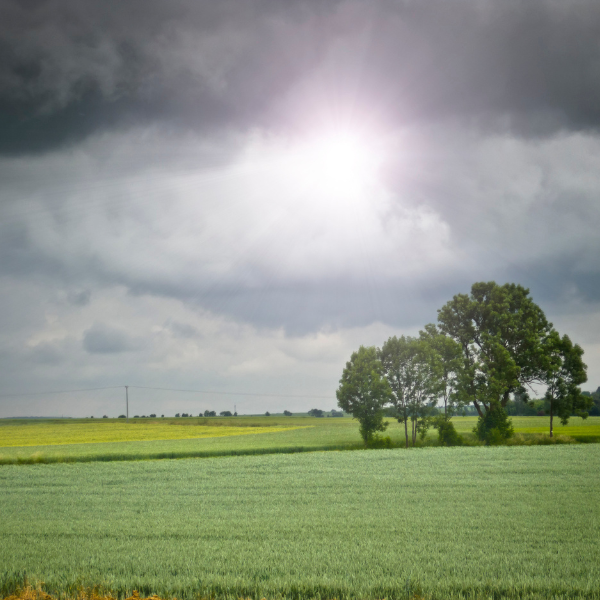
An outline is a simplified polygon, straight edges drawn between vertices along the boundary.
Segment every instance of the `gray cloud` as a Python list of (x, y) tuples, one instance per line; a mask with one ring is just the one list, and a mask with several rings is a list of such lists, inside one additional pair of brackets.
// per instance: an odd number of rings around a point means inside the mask
[(135, 351), (140, 349), (140, 341), (130, 336), (125, 332), (102, 323), (96, 323), (93, 327), (84, 332), (83, 343), (83, 347), (89, 354), (111, 354)]
[(185, 339), (191, 339), (198, 338), (202, 336), (201, 332), (195, 327), (187, 323), (183, 323), (175, 321), (171, 321), (166, 324), (166, 327), (172, 332), (174, 336)]
[(73, 291), (69, 292), (67, 298), (70, 303), (75, 306), (86, 306), (90, 303), (91, 295), (91, 290), (81, 290), (79, 291)]
[(30, 359), (35, 363), (43, 365), (57, 365), (64, 361), (64, 353), (56, 344), (46, 343), (41, 343), (31, 350)]

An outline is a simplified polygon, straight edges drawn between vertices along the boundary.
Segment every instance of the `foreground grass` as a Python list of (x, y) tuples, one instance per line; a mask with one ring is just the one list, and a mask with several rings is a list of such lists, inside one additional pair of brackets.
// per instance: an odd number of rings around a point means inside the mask
[(95, 586), (123, 599), (136, 590), (147, 596), (155, 593), (164, 598), (195, 598), (376, 599), (400, 600), (417, 593), (429, 598), (600, 598), (600, 445), (427, 449), (417, 452), (391, 450), (189, 460), (22, 466), (0, 468), (0, 563), (7, 574), (0, 588), (8, 592), (16, 573), (26, 572), (30, 582), (44, 581), (43, 589), (56, 596)]
[[(217, 419), (138, 419), (127, 424), (119, 420), (110, 420), (0, 421), (0, 465), (26, 463), (80, 462), (166, 458), (177, 458), (284, 453), (323, 450), (359, 449), (363, 446), (356, 421), (349, 418), (270, 417), (240, 417)], [(600, 442), (600, 417), (591, 417), (586, 420), (572, 418), (568, 426), (555, 428), (558, 442)], [(547, 436), (548, 417), (512, 417), (517, 435), (513, 443), (521, 444), (550, 442)], [(458, 431), (473, 443), (472, 429), (476, 421), (476, 417), (455, 417), (453, 421)], [(404, 445), (404, 429), (392, 419), (386, 433), (398, 447)], [(425, 444), (436, 445), (437, 431), (431, 430)], [(72, 443), (83, 438), (86, 443)], [(29, 445), (20, 445), (24, 440)]]

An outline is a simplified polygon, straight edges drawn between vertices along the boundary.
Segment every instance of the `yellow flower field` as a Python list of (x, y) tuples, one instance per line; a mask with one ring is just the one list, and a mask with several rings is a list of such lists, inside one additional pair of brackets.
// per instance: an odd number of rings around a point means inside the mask
[(94, 420), (55, 423), (37, 421), (30, 424), (3, 425), (0, 429), (0, 447), (14, 447), (123, 442), (190, 439), (224, 437), (285, 431), (302, 428), (297, 426), (232, 426), (207, 424), (206, 420), (195, 420), (191, 423), (179, 424), (169, 420), (135, 421), (128, 423), (121, 421), (106, 420)]

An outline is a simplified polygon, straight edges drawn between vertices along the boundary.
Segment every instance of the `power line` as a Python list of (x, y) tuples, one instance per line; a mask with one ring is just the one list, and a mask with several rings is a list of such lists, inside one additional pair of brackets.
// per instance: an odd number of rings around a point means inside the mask
[(0, 397), (16, 397), (37, 396), (53, 394), (73, 393), (82, 392), (103, 390), (114, 389), (119, 389), (125, 386), (110, 386), (112, 387), (88, 388), (84, 389), (68, 390), (52, 391), (42, 392), (28, 393), (6, 394), (0, 394)]
[(232, 396), (250, 396), (254, 397), (297, 398), (332, 399), (332, 396), (305, 395), (287, 394), (257, 393), (231, 392), (200, 390), (178, 389), (140, 386), (132, 386), (129, 388), (165, 391), (206, 394), (210, 394)]
[(331, 399), (331, 396), (291, 394), (254, 393), (201, 390), (179, 389), (129, 385), (131, 386), (116, 386), (92, 388), (64, 390), (41, 392), (6, 394), (0, 394), (0, 398), (17, 397), (40, 396), (53, 394), (74, 393), (115, 389), (128, 388), (163, 391), (190, 393), (209, 394), (228, 396), (240, 396), (286, 398), (303, 398), (326, 399)]

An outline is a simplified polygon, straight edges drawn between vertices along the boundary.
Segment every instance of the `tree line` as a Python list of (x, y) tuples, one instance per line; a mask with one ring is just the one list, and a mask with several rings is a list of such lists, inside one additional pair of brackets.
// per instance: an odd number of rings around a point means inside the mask
[[(460, 443), (460, 439), (449, 419), (471, 405), (479, 417), (474, 432), (486, 444), (502, 443), (514, 433), (507, 411), (511, 402), (531, 403), (530, 393), (539, 385), (546, 389), (544, 397), (550, 419), (550, 437), (555, 416), (565, 425), (573, 414), (586, 418), (589, 409), (594, 407), (594, 397), (582, 392), (579, 386), (587, 381), (582, 348), (557, 332), (536, 303), (531, 299), (528, 289), (516, 284), (499, 285), (494, 282), (473, 283), (470, 294), (457, 294), (438, 311), (438, 323), (426, 325), (417, 337), (390, 337), (380, 348), (361, 346), (346, 363), (336, 395), (339, 407), (352, 414), (360, 422), (360, 433), (366, 446), (381, 445), (386, 439), (378, 435), (388, 427), (383, 417), (385, 406), (404, 425), (406, 446), (425, 436), (432, 426), (437, 427), (442, 444)], [(443, 404), (443, 414), (435, 417), (433, 408)]]

